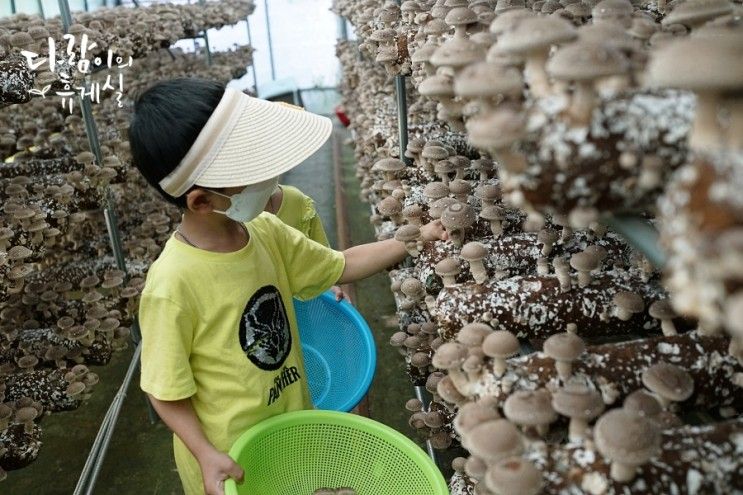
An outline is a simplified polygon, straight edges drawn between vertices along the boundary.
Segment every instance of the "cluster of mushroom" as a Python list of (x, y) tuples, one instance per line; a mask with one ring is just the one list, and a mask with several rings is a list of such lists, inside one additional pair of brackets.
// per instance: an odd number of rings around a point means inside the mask
[[(76, 49), (79, 53), (82, 36), (86, 35), (90, 43), (96, 43), (96, 49), (85, 55), (90, 61), (99, 56), (104, 59), (108, 50), (124, 58), (145, 56), (151, 52), (170, 45), (180, 39), (194, 37), (207, 28), (219, 28), (242, 21), (255, 10), (255, 4), (250, 0), (207, 1), (204, 5), (160, 4), (134, 9), (123, 7), (106, 8), (76, 15), (76, 23), (69, 26), (69, 33), (76, 37)], [(60, 85), (59, 70), (67, 70), (64, 64), (57, 64), (57, 72), (52, 74), (47, 67), (36, 72), (29, 71), (25, 58), (19, 53), (24, 50), (36, 53), (42, 57), (49, 55), (49, 37), (54, 40), (57, 54), (67, 51), (67, 40), (63, 38), (63, 26), (60, 18), (45, 20), (38, 16), (18, 14), (0, 20), (0, 79), (0, 106), (27, 102), (31, 96), (28, 90), (35, 88), (40, 89), (47, 85)], [(82, 74), (73, 72), (73, 77), (82, 79)]]
[[(39, 455), (42, 413), (75, 409), (93, 393), (99, 378), (87, 366), (108, 364), (113, 352), (125, 349), (131, 340), (130, 333), (147, 267), (155, 259), (181, 217), (177, 209), (162, 200), (130, 165), (131, 155), (126, 135), (132, 104), (127, 93), (121, 109), (114, 96), (92, 107), (101, 143), (101, 164), (84, 145), (87, 141), (84, 123), (79, 113), (68, 115), (61, 108), (36, 100), (3, 108), (3, 122), (0, 126), (0, 356), (0, 479), (6, 471), (25, 467)], [(141, 45), (135, 55), (148, 55), (136, 61), (127, 77), (130, 90), (148, 85), (158, 79), (190, 75), (226, 81), (244, 75), (252, 54), (250, 46), (213, 54), (211, 67), (204, 62), (203, 54), (186, 54), (176, 50), (169, 55)], [(120, 27), (128, 36), (131, 16), (162, 14), (157, 23), (171, 23), (175, 33), (194, 33), (204, 28), (242, 20), (252, 7), (250, 1), (210, 2), (204, 11), (197, 5), (170, 6), (163, 5), (127, 10)], [(129, 208), (117, 210), (128, 273), (121, 271), (112, 255), (103, 209), (105, 197), (113, 199), (113, 205), (127, 203)], [(5, 46), (6, 30), (27, 32), (42, 27), (39, 19), (21, 15), (0, 21), (0, 52)], [(104, 36), (117, 38), (115, 12), (102, 11), (76, 16), (79, 25), (95, 31), (97, 22), (111, 27)], [(186, 9), (189, 13), (175, 19), (170, 14)], [(157, 42), (167, 47), (169, 39)], [(149, 30), (149, 37), (159, 30)]]
[[(351, 115), (362, 198), (372, 205), (371, 221), (379, 238), (395, 238), (404, 243), (411, 258), (390, 273), (401, 328), (390, 340), (404, 354), (411, 381), (432, 393), (432, 401), (409, 400), (410, 425), (436, 448), (463, 448), (471, 454), (454, 460), (453, 494), (602, 493), (674, 493), (692, 477), (696, 493), (725, 493), (743, 486), (735, 447), (743, 404), (743, 356), (740, 284), (739, 202), (732, 201), (740, 167), (738, 107), (740, 66), (731, 57), (742, 52), (740, 10), (726, 1), (638, 5), (622, 0), (548, 2), (443, 0), (393, 3), (345, 0), (336, 8), (352, 22), (360, 39), (338, 45), (344, 73), (343, 100)], [(602, 215), (632, 210), (651, 217), (658, 196), (664, 194), (660, 227), (680, 262), (671, 260), (671, 298), (651, 263), (601, 224)], [(410, 75), (408, 118), (411, 122), (407, 150), (398, 150), (392, 74)], [(420, 225), (440, 218), (452, 240), (429, 243), (420, 240)], [(681, 59), (689, 48), (686, 65), (704, 57), (706, 69), (682, 75), (658, 61)], [(691, 413), (707, 415), (694, 426), (685, 425)], [(710, 452), (705, 440), (721, 441), (719, 452)], [(374, 59), (395, 49), (397, 59)], [(667, 183), (674, 174), (676, 204)], [(713, 332), (724, 326), (734, 338)], [(697, 43), (710, 48), (706, 52), (692, 50)]]

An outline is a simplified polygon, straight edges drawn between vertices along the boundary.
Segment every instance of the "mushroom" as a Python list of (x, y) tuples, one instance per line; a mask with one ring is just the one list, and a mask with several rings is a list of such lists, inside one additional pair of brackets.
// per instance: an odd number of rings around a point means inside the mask
[(538, 232), (537, 239), (539, 243), (543, 244), (542, 253), (543, 256), (548, 256), (552, 251), (554, 245), (559, 239), (559, 235), (556, 231), (548, 229), (543, 229)]
[(571, 81), (575, 84), (568, 113), (573, 124), (577, 126), (587, 126), (591, 121), (592, 113), (596, 105), (597, 96), (594, 82), (600, 79), (627, 73), (629, 69), (629, 62), (619, 50), (605, 43), (593, 43), (585, 41), (579, 41), (562, 47), (553, 55), (547, 64), (547, 70), (555, 79), (563, 81)]
[(407, 251), (412, 257), (416, 257), (420, 254), (419, 247), (419, 240), (421, 236), (420, 229), (414, 225), (404, 225), (399, 227), (395, 234), (395, 239), (404, 243)]
[[(409, 277), (402, 282), (400, 289), (401, 291), (406, 297), (405, 303), (408, 310), (411, 309), (423, 301), (426, 294), (423, 284), (417, 279), (413, 277)], [(406, 309), (405, 307), (400, 309)]]
[(444, 209), (458, 202), (454, 199), (449, 197), (444, 197), (437, 200), (430, 204), (428, 212), (432, 219), (440, 219)]
[(451, 376), (446, 376), (437, 383), (436, 388), (438, 394), (443, 400), (456, 405), (460, 405), (467, 401), (467, 397), (461, 394), (454, 384), (452, 380)]
[(470, 477), (474, 479), (482, 479), (485, 475), (488, 467), (484, 460), (476, 456), (471, 455), (465, 463), (465, 474)]
[(467, 204), (457, 202), (444, 209), (441, 215), (441, 220), (442, 224), (447, 231), (451, 239), (456, 246), (461, 246), (465, 236), (466, 229), (470, 227), (475, 223), (476, 215), (473, 209)]
[(547, 258), (543, 257), (539, 257), (536, 262), (537, 266), (537, 274), (541, 276), (548, 275), (550, 273), (549, 262)]
[(677, 3), (669, 13), (662, 19), (661, 23), (665, 26), (680, 24), (694, 30), (711, 20), (715, 18), (730, 14), (733, 10), (733, 4), (727, 0), (686, 0)]
[(501, 377), (505, 373), (507, 366), (507, 359), (512, 356), (518, 353), (520, 348), (518, 340), (513, 333), (505, 330), (499, 330), (493, 332), (486, 337), (482, 344), (482, 349), (485, 355), (493, 359), (493, 372), (497, 377)]
[(591, 13), (595, 24), (619, 24), (625, 29), (630, 27), (634, 10), (633, 5), (627, 0), (602, 0), (595, 4)]
[(448, 196), (450, 192), (448, 186), (441, 182), (429, 182), (424, 188), (422, 192), (423, 196), (427, 198), (429, 206), (435, 201)]
[(462, 436), (462, 444), (468, 451), (488, 464), (492, 464), (506, 458), (520, 455), (524, 449), (522, 437), (514, 425), (506, 419), (495, 419), (478, 424), (470, 429), (468, 433)]
[(433, 356), (432, 363), (435, 367), (448, 372), (448, 375), (459, 393), (466, 397), (470, 395), (469, 391), (470, 387), (467, 375), (460, 369), (468, 355), (466, 347), (459, 343), (455, 342), (446, 342), (439, 347), (435, 352)]
[(526, 114), (519, 109), (507, 104), (503, 104), (490, 112), (470, 118), (466, 124), (468, 142), (473, 146), (487, 151), (494, 157), (503, 173), (521, 173), (526, 169), (527, 163), (525, 158), (522, 154), (513, 151), (512, 146), (526, 136)]
[(497, 45), (500, 51), (525, 58), (525, 78), (533, 95), (538, 98), (547, 96), (551, 94), (551, 88), (545, 67), (552, 45), (569, 42), (577, 36), (576, 31), (570, 22), (560, 17), (548, 16), (528, 17), (521, 19), (509, 30), (504, 31), (499, 38)]
[(460, 266), (458, 261), (452, 258), (446, 258), (435, 265), (435, 273), (442, 278), (445, 287), (450, 287), (456, 284), (456, 277), (460, 272)]
[(615, 307), (615, 314), (621, 321), (627, 321), (631, 319), (634, 314), (641, 313), (644, 309), (644, 302), (641, 296), (635, 293), (627, 291), (620, 291), (615, 294), (613, 298), (613, 303)]
[(490, 206), (495, 206), (495, 204), (501, 197), (501, 191), (498, 185), (485, 183), (479, 186), (475, 189), (474, 195), (480, 202), (481, 209), (484, 209)]
[(38, 416), (39, 414), (37, 409), (33, 407), (22, 407), (16, 411), (14, 420), (16, 424), (24, 424), (24, 433), (28, 435), (32, 435), (34, 428), (34, 421)]
[(649, 313), (651, 317), (661, 320), (661, 328), (664, 335), (669, 336), (678, 335), (673, 321), (673, 319), (677, 316), (668, 299), (656, 301), (649, 306)]
[(478, 425), (491, 420), (501, 419), (496, 406), (488, 400), (480, 400), (466, 403), (459, 408), (453, 422), (453, 426), (456, 432), (463, 438), (467, 435), (470, 430)]
[(449, 174), (455, 171), (453, 163), (447, 159), (436, 162), (434, 168), (434, 172), (439, 178), (441, 182), (445, 185), (449, 186), (450, 178)]
[(598, 258), (589, 252), (582, 251), (584, 252), (577, 253), (571, 256), (570, 263), (571, 266), (578, 271), (578, 283), (581, 288), (585, 287), (591, 284), (592, 281), (591, 272), (599, 268), (600, 262)]
[[(434, 171), (435, 164), (439, 161), (447, 159), (449, 155), (448, 151), (441, 146), (429, 145), (424, 146), (420, 156), (423, 158), (423, 163), (424, 167), (428, 172), (433, 173)], [(419, 88), (420, 94), (425, 95), (425, 82), (435, 78), (442, 77), (444, 76), (434, 76), (424, 81)], [(453, 91), (451, 89), (451, 80), (446, 79), (450, 93), (453, 95)]]
[(414, 225), (418, 227), (422, 226), (422, 220), (423, 211), (420, 205), (414, 204), (404, 208), (402, 211), (402, 214), (404, 218), (410, 225)]
[(732, 31), (728, 33), (722, 33), (714, 37), (690, 37), (667, 43), (654, 52), (648, 65), (645, 80), (646, 84), (657, 87), (672, 87), (694, 91), (696, 95), (696, 106), (692, 128), (689, 137), (689, 146), (695, 150), (718, 149), (722, 140), (722, 131), (718, 115), (721, 109), (720, 98), (721, 93), (738, 91), (743, 83), (743, 69), (740, 63), (740, 45), (734, 41), (736, 36)]
[(552, 407), (559, 413), (570, 418), (569, 431), (569, 439), (572, 441), (578, 441), (587, 438), (588, 423), (600, 415), (604, 410), (604, 404), (600, 393), (596, 390), (588, 387), (586, 384), (578, 382), (569, 382), (563, 387), (554, 392), (552, 399)]
[(557, 278), (562, 292), (570, 290), (572, 283), (570, 272), (570, 266), (566, 259), (562, 257), (558, 257), (553, 260), (553, 265), (555, 272)]
[(470, 263), (470, 270), (474, 279), (477, 284), (483, 284), (488, 278), (487, 272), (483, 263), (483, 259), (487, 256), (488, 252), (486, 246), (479, 242), (470, 242), (464, 245), (460, 253), (461, 258)]
[(627, 396), (622, 404), (624, 409), (636, 412), (643, 416), (653, 420), (664, 410), (658, 399), (653, 395), (642, 389), (638, 389)]
[(470, 348), (475, 347), (481, 347), (486, 337), (493, 333), (493, 329), (488, 325), (476, 322), (474, 323), (469, 323), (461, 328), (456, 337), (456, 341)]
[(467, 203), (471, 190), (471, 186), (469, 182), (465, 180), (461, 179), (455, 179), (448, 183), (450, 192), (458, 202)]
[(1, 432), (7, 429), (11, 418), (13, 414), (13, 409), (9, 406), (1, 402), (0, 403), (0, 432)]
[(694, 390), (694, 381), (690, 374), (684, 369), (672, 364), (663, 362), (659, 362), (645, 369), (642, 375), (642, 382), (649, 390), (655, 394), (663, 408), (667, 410), (672, 402), (681, 402), (687, 400), (692, 394)]
[(397, 224), (402, 224), (403, 220), (401, 214), (402, 208), (402, 204), (395, 198), (390, 196), (384, 199), (377, 204), (377, 209), (381, 215), (388, 217)]
[(555, 360), (556, 369), (560, 378), (565, 382), (571, 375), (573, 370), (572, 363), (579, 358), (585, 349), (585, 345), (582, 339), (573, 333), (567, 332), (551, 335), (543, 344), (543, 352), (549, 357)]
[(489, 222), (492, 233), (496, 238), (503, 234), (503, 229), (502, 222), (505, 218), (505, 210), (501, 207), (493, 205), (483, 206), (479, 216), (483, 219)]
[(479, 173), (479, 180), (483, 182), (488, 180), (493, 172), (495, 167), (493, 161), (487, 158), (481, 158), (472, 161), (471, 166), (472, 170)]
[(546, 388), (534, 390), (520, 390), (513, 393), (506, 399), (503, 409), (505, 416), (514, 423), (524, 428), (534, 427), (540, 436), (546, 435), (550, 424), (557, 419), (557, 415), (552, 406), (552, 397), (550, 393)]
[(594, 438), (597, 450), (611, 462), (610, 473), (613, 480), (622, 483), (628, 483), (634, 478), (638, 467), (647, 462), (659, 452), (661, 440), (660, 432), (654, 423), (636, 412), (623, 409), (613, 409), (606, 413), (597, 421), (594, 431)]
[(401, 173), (406, 167), (405, 163), (396, 158), (388, 158), (377, 161), (370, 170), (383, 172), (386, 180), (391, 181), (395, 180), (399, 177)]
[(501, 460), (487, 470), (484, 480), (486, 485), (490, 490), (499, 495), (538, 495), (541, 491), (543, 481), (541, 472), (529, 461), (519, 457), (511, 457), (506, 459)]

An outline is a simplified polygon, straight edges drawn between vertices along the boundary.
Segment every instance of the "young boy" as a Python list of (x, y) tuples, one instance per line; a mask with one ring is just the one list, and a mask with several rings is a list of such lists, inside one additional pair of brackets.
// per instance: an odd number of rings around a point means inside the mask
[[(229, 477), (241, 482), (245, 473), (225, 453), (238, 436), (261, 420), (284, 412), (312, 408), (291, 298), (312, 299), (333, 285), (352, 282), (371, 275), (403, 260), (407, 253), (402, 243), (392, 240), (362, 245), (338, 253), (317, 243), (263, 211), (278, 182), (278, 176), (302, 162), (323, 145), (333, 128), (330, 120), (311, 113), (256, 99), (212, 81), (181, 79), (156, 84), (137, 99), (129, 132), (133, 162), (149, 183), (167, 200), (183, 209), (183, 221), (150, 268), (140, 302), (139, 319), (142, 332), (141, 385), (163, 420), (174, 433), (174, 455), (186, 495), (223, 493), (223, 481)], [(439, 222), (421, 228), (425, 240), (445, 239), (446, 235)]]

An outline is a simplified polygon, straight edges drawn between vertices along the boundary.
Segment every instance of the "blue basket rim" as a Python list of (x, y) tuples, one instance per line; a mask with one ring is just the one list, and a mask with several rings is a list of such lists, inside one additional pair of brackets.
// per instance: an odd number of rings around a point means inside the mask
[[(338, 307), (346, 316), (352, 320), (355, 326), (361, 330), (362, 340), (368, 355), (370, 365), (365, 369), (363, 378), (354, 394), (349, 397), (337, 410), (341, 412), (349, 412), (357, 406), (368, 392), (376, 372), (377, 356), (376, 343), (371, 329), (366, 321), (356, 308), (345, 299), (338, 302), (333, 292), (329, 290), (317, 297)], [(301, 303), (307, 303), (313, 300), (303, 301), (296, 299)]]

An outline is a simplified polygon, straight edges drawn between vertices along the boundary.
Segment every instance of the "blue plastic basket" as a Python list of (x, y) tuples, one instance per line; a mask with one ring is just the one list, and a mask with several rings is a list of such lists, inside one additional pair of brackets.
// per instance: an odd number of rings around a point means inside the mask
[(354, 307), (345, 300), (337, 302), (333, 293), (329, 291), (316, 298), (308, 301), (294, 301), (309, 387), (315, 407), (319, 409), (346, 412), (351, 411), (361, 400), (369, 389), (376, 367), (376, 351), (374, 339), (367, 323)]

